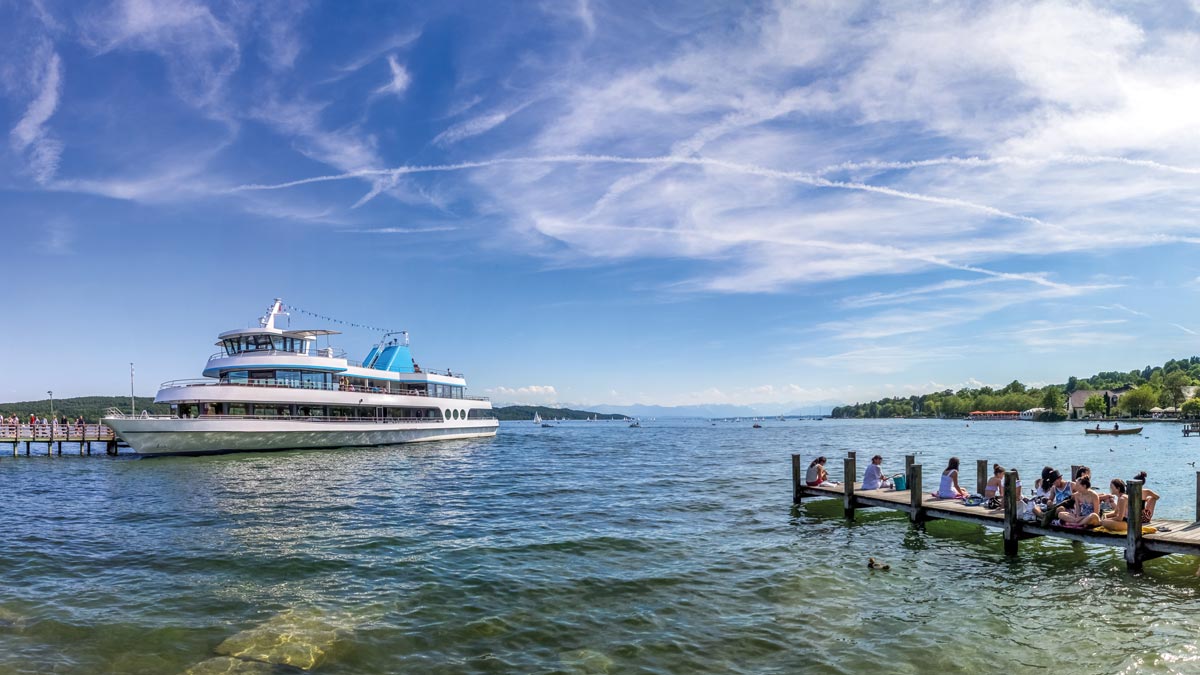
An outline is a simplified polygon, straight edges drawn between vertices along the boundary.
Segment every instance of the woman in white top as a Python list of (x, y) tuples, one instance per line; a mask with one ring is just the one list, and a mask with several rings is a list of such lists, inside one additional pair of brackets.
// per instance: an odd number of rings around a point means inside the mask
[(828, 482), (828, 475), (824, 466), (827, 460), (823, 455), (813, 460), (808, 468), (806, 474), (806, 485), (811, 486), (820, 486)]
[(878, 454), (873, 456), (871, 462), (867, 467), (864, 473), (862, 484), (860, 489), (865, 490), (872, 490), (879, 489), (883, 487), (890, 487), (890, 479), (884, 477), (881, 467), (882, 457)]
[(942, 498), (965, 499), (968, 495), (967, 491), (959, 486), (957, 481), (959, 465), (959, 459), (956, 457), (951, 457), (945, 470), (942, 475), (938, 491), (935, 496)]

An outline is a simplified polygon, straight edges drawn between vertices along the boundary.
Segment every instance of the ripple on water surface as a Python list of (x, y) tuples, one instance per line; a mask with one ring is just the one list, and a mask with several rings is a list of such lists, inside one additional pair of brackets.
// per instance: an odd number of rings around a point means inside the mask
[[(940, 467), (951, 454), (1002, 462), (1035, 477), (1042, 465), (1089, 464), (1100, 478), (1148, 470), (1164, 517), (1188, 517), (1193, 506), (1192, 448), (1165, 428), (1150, 427), (1149, 437), (1086, 439), (1078, 425), (767, 421), (761, 431), (733, 423), (647, 422), (639, 430), (616, 424), (505, 425), (497, 439), (343, 451), (113, 462), (102, 458), (20, 458), (0, 463), (9, 498), (0, 566), (6, 580), (0, 603), (0, 672), (76, 673), (361, 672), (729, 673), (878, 671), (913, 673), (1054, 668), (1054, 672), (1193, 672), (1198, 666), (1196, 559), (1175, 556), (1149, 562), (1143, 575), (1128, 575), (1118, 550), (1053, 541), (1023, 541), (1021, 557), (1006, 559), (998, 531), (939, 521), (914, 531), (900, 514), (865, 510), (848, 526), (835, 502), (810, 501), (791, 510), (788, 454), (827, 455), (836, 478), (843, 450), (885, 454), (885, 468), (898, 469), (906, 452), (917, 453), (924, 467)], [(868, 555), (891, 564), (887, 572), (866, 569)], [(1088, 636), (1079, 640), (1047, 639), (1048, 634)]]

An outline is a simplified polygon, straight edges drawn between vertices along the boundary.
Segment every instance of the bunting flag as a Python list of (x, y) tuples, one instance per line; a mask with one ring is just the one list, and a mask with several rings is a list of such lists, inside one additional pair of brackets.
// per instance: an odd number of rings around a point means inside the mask
[(405, 332), (399, 330), (374, 326), (342, 320), (306, 310), (292, 305), (286, 305), (283, 309), (287, 311), (293, 311), (328, 322), (351, 327), (373, 331), (387, 333), (396, 333)]

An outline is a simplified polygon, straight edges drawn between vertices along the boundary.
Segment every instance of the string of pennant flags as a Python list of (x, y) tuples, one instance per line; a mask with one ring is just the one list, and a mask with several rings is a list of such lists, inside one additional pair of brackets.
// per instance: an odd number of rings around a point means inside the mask
[(290, 312), (295, 312), (326, 321), (346, 326), (378, 332), (389, 333), (393, 333), (406, 332), (399, 330), (374, 326), (342, 320), (331, 317), (291, 305), (285, 305), (284, 310)]

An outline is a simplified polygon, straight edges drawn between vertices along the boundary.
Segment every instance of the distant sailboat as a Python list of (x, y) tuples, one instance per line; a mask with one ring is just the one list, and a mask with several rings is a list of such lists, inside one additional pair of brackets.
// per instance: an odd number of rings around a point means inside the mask
[(535, 424), (541, 424), (542, 420), (539, 413), (536, 410), (532, 421)]

